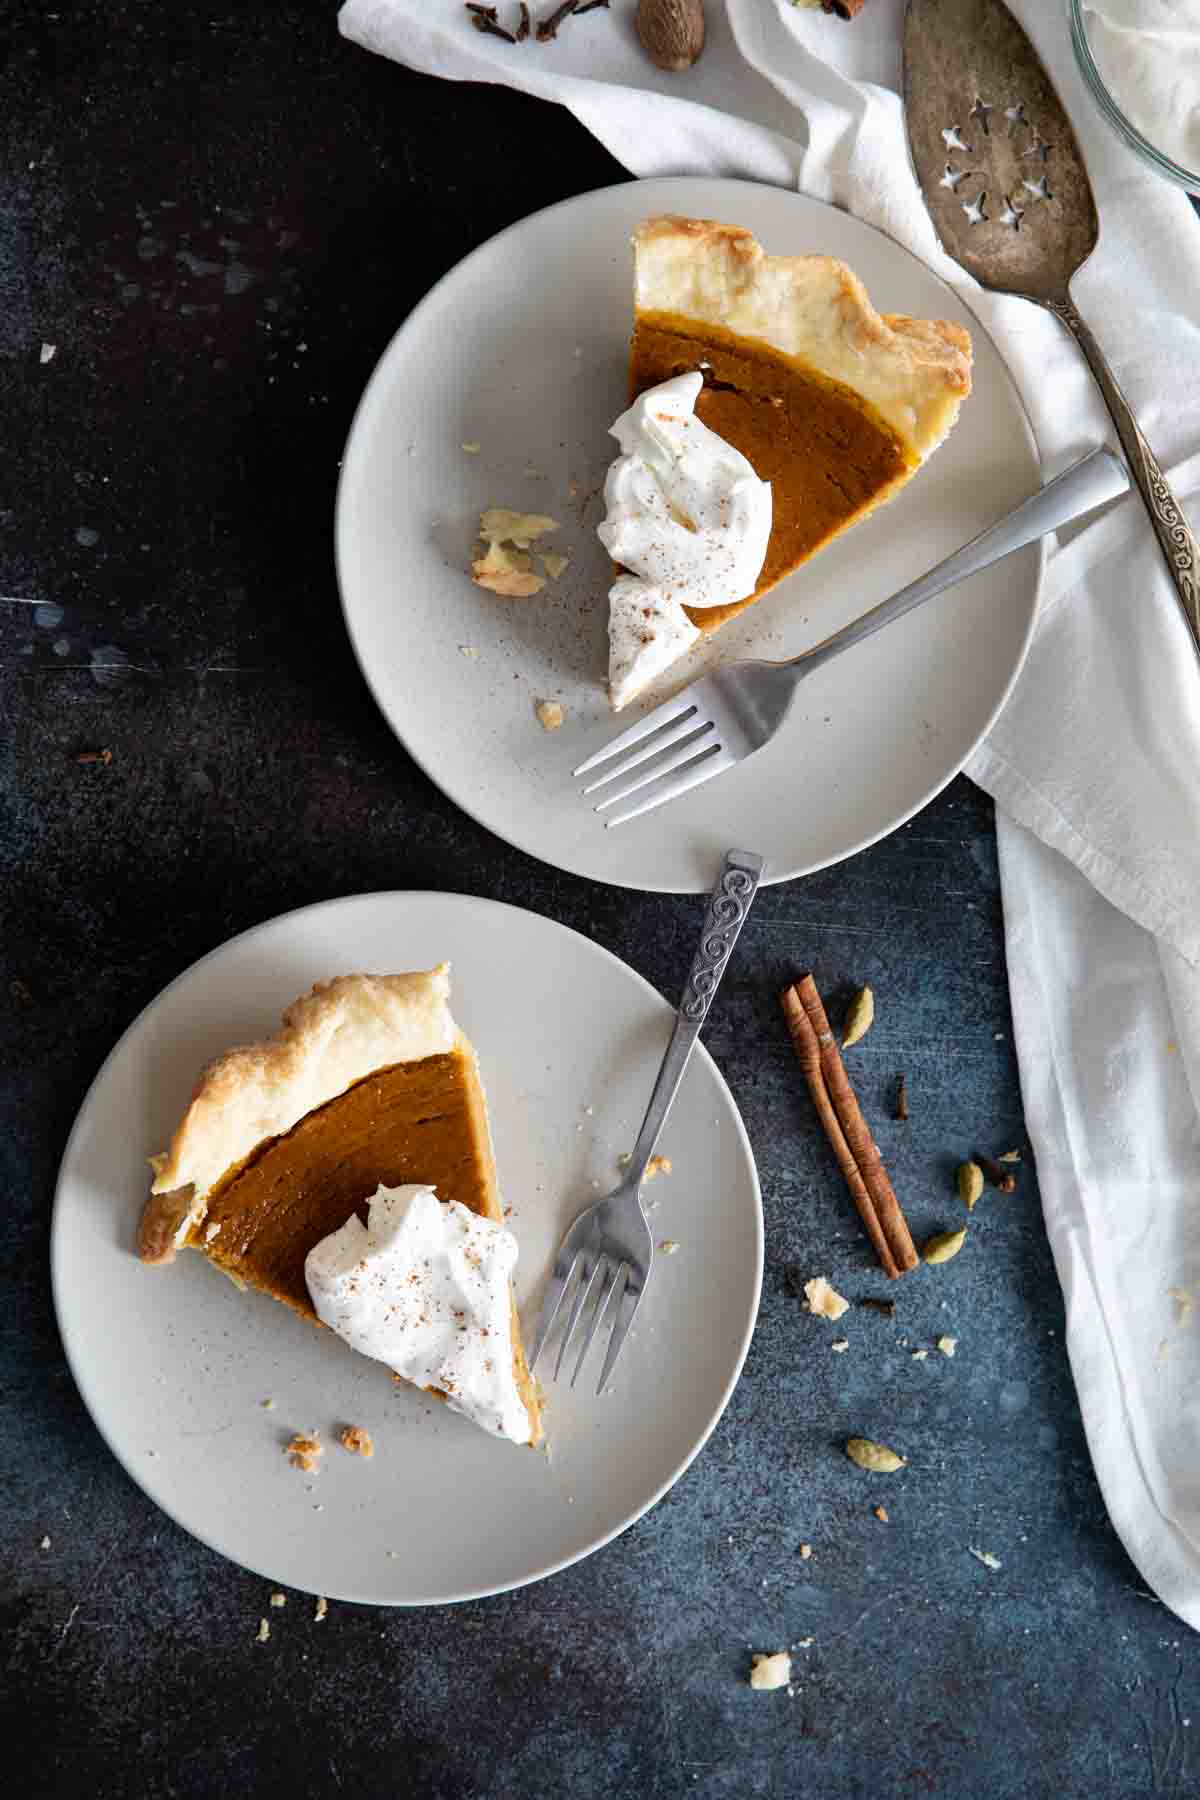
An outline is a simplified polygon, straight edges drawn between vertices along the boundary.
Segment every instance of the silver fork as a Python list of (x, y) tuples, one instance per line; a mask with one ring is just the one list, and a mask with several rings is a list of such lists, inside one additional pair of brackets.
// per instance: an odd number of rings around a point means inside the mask
[(641, 1184), (695, 1045), (762, 876), (764, 859), (749, 852), (729, 851), (708, 903), (701, 939), (677, 1013), (675, 1026), (623, 1179), (612, 1193), (588, 1207), (569, 1228), (556, 1255), (532, 1341), (529, 1364), (534, 1369), (569, 1290), (575, 1283), (572, 1304), (555, 1363), (554, 1379), (558, 1379), (568, 1348), (583, 1319), (584, 1327), (570, 1384), (574, 1387), (603, 1316), (611, 1313), (610, 1337), (596, 1393), (601, 1394), (613, 1371), (647, 1285), (653, 1264), (654, 1244), (641, 1200)]
[(651, 792), (605, 821), (610, 828), (645, 813), (738, 765), (770, 741), (780, 731), (800, 683), (816, 670), (962, 580), (1123, 492), (1131, 485), (1124, 465), (1109, 451), (1098, 448), (920, 578), (802, 654), (785, 662), (741, 661), (719, 669), (683, 689), (575, 768), (575, 778), (593, 773), (616, 757), (621, 759), (581, 790), (587, 796), (618, 782), (593, 808), (600, 814), (647, 788)]

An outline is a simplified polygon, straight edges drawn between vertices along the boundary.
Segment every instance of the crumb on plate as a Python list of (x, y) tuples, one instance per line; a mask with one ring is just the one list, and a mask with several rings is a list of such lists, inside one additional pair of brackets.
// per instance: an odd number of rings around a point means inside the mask
[(286, 1446), (284, 1452), (293, 1466), (307, 1473), (318, 1472), (324, 1449), (318, 1433), (296, 1433)]
[(346, 1425), (340, 1430), (338, 1440), (342, 1447), (353, 1454), (368, 1459), (374, 1456), (374, 1446), (372, 1437), (365, 1428), (355, 1425)]

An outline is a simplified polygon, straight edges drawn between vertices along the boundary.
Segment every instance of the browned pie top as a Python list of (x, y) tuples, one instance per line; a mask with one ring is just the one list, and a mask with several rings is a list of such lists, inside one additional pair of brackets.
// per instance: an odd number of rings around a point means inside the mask
[(203, 1222), (193, 1229), (191, 1242), (227, 1271), (315, 1320), (303, 1270), (308, 1251), (356, 1212), (366, 1224), (368, 1202), (380, 1184), (392, 1187), (414, 1182), (435, 1187), (441, 1201), (459, 1201), (475, 1213), (498, 1220), (501, 1216), (482, 1098), (470, 1056), (458, 1050), (380, 1069), (306, 1116), (287, 1133), (267, 1141), (212, 1191)]
[(685, 611), (698, 630), (712, 631), (764, 594), (837, 533), (909, 476), (920, 459), (868, 403), (846, 386), (759, 341), (741, 337), (714, 324), (664, 312), (638, 312), (635, 323), (630, 366), (632, 396), (705, 363), (704, 386), (695, 409), (700, 420), (748, 458), (759, 478), (772, 483), (773, 525), (763, 568), (754, 596), (729, 605)]

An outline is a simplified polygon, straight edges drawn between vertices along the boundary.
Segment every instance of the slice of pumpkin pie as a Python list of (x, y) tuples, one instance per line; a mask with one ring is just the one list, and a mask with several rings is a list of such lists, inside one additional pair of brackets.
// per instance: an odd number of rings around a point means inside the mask
[[(474, 1049), (454, 1021), (449, 1008), (449, 969), (444, 965), (430, 971), (386, 976), (350, 975), (319, 984), (285, 1011), (280, 1032), (260, 1043), (233, 1049), (205, 1068), (167, 1151), (153, 1160), (154, 1180), (141, 1219), (137, 1249), (146, 1263), (170, 1263), (179, 1248), (196, 1248), (240, 1285), (257, 1288), (317, 1324), (329, 1323), (354, 1346), (408, 1372), (421, 1369), (423, 1385), (498, 1435), (533, 1444), (541, 1438), (540, 1405), (526, 1362), (509, 1277), (517, 1245), (504, 1224), (484, 1091)], [(466, 1332), (480, 1353), (463, 1356)]]
[[(619, 709), (676, 657), (758, 600), (834, 538), (893, 497), (944, 439), (970, 390), (971, 344), (967, 331), (953, 323), (877, 313), (858, 277), (842, 262), (822, 255), (770, 256), (745, 228), (706, 220), (659, 215), (644, 222), (634, 235), (635, 305), (630, 361), (631, 408), (613, 428), (625, 454), (614, 463), (606, 489), (608, 518), (599, 533), (622, 571), (610, 596), (611, 698)], [(697, 491), (710, 501), (706, 540), (717, 560), (730, 549), (739, 579), (720, 593), (710, 560), (704, 581), (690, 585), (686, 571), (696, 568)], [(768, 484), (766, 547), (758, 569), (747, 574), (744, 553), (756, 540), (763, 499), (750, 483)], [(691, 417), (735, 454), (723, 461), (713, 441), (688, 428)]]

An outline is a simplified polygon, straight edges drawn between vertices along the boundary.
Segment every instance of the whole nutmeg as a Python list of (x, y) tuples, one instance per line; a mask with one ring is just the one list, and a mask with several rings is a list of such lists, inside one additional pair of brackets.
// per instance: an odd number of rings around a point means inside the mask
[(672, 72), (681, 72), (691, 67), (699, 57), (705, 44), (705, 21), (702, 0), (639, 0), (635, 28), (646, 52), (658, 68)]

